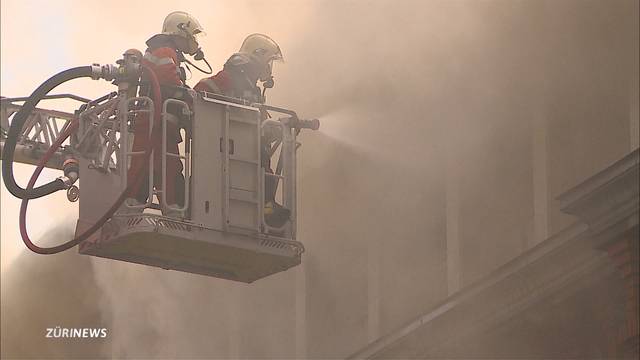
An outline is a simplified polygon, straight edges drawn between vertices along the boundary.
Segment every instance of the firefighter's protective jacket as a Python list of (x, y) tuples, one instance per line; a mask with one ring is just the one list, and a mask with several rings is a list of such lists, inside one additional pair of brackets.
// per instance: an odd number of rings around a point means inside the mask
[(159, 80), (160, 85), (180, 86), (184, 86), (184, 80), (182, 79), (179, 58), (176, 49), (172, 46), (170, 38), (166, 35), (160, 34), (154, 36), (147, 41), (148, 47), (143, 57), (145, 61), (154, 71)]
[[(175, 97), (175, 86), (185, 86), (180, 65), (179, 56), (169, 36), (162, 34), (154, 36), (147, 41), (148, 48), (143, 57), (143, 61), (155, 72), (161, 87), (163, 101)], [(167, 204), (181, 203), (185, 200), (176, 195), (176, 182), (183, 184), (182, 174), (183, 164), (173, 156), (168, 156), (166, 165), (167, 183)], [(150, 122), (147, 113), (136, 116), (133, 146), (133, 151), (141, 152), (149, 147), (149, 130)], [(179, 154), (178, 145), (182, 140), (177, 123), (167, 122), (167, 152), (175, 154)], [(162, 174), (161, 170), (162, 164), (161, 142), (160, 138), (153, 138), (156, 149), (154, 153), (154, 185), (158, 188), (161, 183)], [(137, 189), (132, 189), (131, 196), (136, 198), (141, 202), (145, 202), (148, 194), (145, 181), (141, 181)], [(133, 181), (133, 169), (141, 168), (142, 156), (132, 157), (128, 180)], [(149, 96), (151, 92), (146, 78), (142, 76), (143, 83), (140, 88), (140, 95)], [(178, 195), (182, 195), (182, 189), (178, 190)]]
[(223, 69), (215, 75), (201, 80), (196, 85), (194, 89), (198, 91), (205, 91), (245, 100), (256, 103), (262, 103), (263, 101), (260, 89), (256, 84), (257, 74), (254, 63), (250, 57), (246, 54), (236, 53), (229, 58), (225, 64)]

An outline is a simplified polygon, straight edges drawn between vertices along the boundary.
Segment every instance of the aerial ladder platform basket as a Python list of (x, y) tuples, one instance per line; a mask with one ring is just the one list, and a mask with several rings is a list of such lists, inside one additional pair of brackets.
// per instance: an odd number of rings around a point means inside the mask
[[(80, 234), (99, 223), (114, 205), (114, 200), (126, 192), (131, 180), (127, 178), (133, 158), (147, 155), (148, 167), (140, 181), (147, 182), (148, 194), (146, 204), (126, 200), (99, 229), (78, 244), (79, 254), (94, 256), (249, 283), (300, 264), (304, 247), (296, 238), (297, 217), (296, 150), (300, 145), (296, 138), (302, 128), (318, 129), (319, 120), (302, 120), (291, 110), (260, 104), (252, 104), (240, 100), (184, 88), (177, 89), (183, 95), (163, 100), (160, 108), (151, 97), (136, 95), (130, 77), (116, 82), (120, 90), (94, 101), (75, 97), (86, 103), (74, 114), (57, 113), (63, 122), (62, 128), (67, 129), (72, 119), (77, 120), (77, 128), (64, 146), (57, 148), (46, 167), (60, 169), (65, 159), (73, 158), (77, 165), (80, 180), (79, 187), (66, 180), (69, 201), (79, 200), (79, 215), (75, 234)], [(26, 123), (53, 121), (53, 127), (46, 124), (24, 126), (13, 155), (15, 161), (36, 164), (38, 158), (61, 132), (54, 116), (43, 116), (47, 110), (35, 108)], [(142, 151), (133, 151), (135, 121), (142, 116), (154, 119), (154, 111), (161, 108), (161, 145), (156, 148), (151, 155)], [(184, 169), (185, 186), (176, 189), (183, 201), (178, 205), (166, 202), (167, 164), (173, 157), (181, 162)], [(289, 215), (285, 220), (275, 224), (269, 221), (265, 213), (265, 184), (270, 181), (279, 185), (276, 198)], [(167, 130), (170, 123), (183, 125), (181, 149), (177, 155), (167, 150)], [(11, 116), (21, 109), (11, 98), (2, 101), (3, 130), (10, 125)], [(36, 135), (48, 126), (55, 129), (41, 145)], [(277, 159), (276, 172), (265, 171), (265, 157)], [(102, 73), (126, 74), (120, 69), (102, 66)], [(154, 166), (160, 166), (161, 181), (154, 181)], [(270, 117), (273, 113), (282, 115), (276, 121)], [(3, 131), (2, 141), (3, 151), (7, 133)], [(102, 76), (108, 80), (116, 76)]]
[[(283, 122), (272, 120), (262, 120), (260, 108), (227, 101), (210, 94), (199, 94), (193, 98), (193, 110), (183, 101), (172, 99), (166, 100), (163, 109), (172, 103), (183, 109), (185, 116), (190, 117), (191, 131), (185, 138), (184, 155), (180, 155), (185, 171), (185, 205), (174, 209), (162, 199), (162, 204), (153, 204), (154, 194), (151, 185), (148, 204), (132, 205), (126, 203), (98, 233), (80, 245), (79, 253), (246, 282), (250, 282), (300, 264), (304, 246), (296, 240), (296, 131)], [(81, 178), (78, 231), (94, 222), (111, 204), (113, 198), (126, 187), (126, 171), (84, 171)], [(282, 204), (292, 212), (289, 221), (279, 228), (273, 228), (265, 222), (264, 209), (265, 176), (275, 176), (282, 180)], [(268, 127), (276, 128), (282, 137), (282, 175), (266, 173), (261, 165), (261, 144), (263, 129)], [(120, 164), (140, 155), (112, 146)], [(80, 158), (80, 169), (103, 169), (106, 164), (96, 164), (95, 159)], [(158, 207), (171, 210), (180, 217), (170, 217), (146, 211)], [(127, 129), (122, 129), (120, 141), (129, 149), (132, 135)], [(148, 110), (128, 109), (126, 113), (148, 111), (153, 108), (150, 99), (143, 99), (148, 106)], [(172, 115), (165, 111), (162, 120), (164, 130)], [(162, 147), (162, 157), (175, 156)], [(152, 186), (153, 171), (149, 171), (149, 181)], [(109, 148), (109, 143), (102, 138), (105, 150)], [(130, 99), (127, 104), (134, 104), (136, 99)], [(154, 167), (152, 156), (149, 166)]]

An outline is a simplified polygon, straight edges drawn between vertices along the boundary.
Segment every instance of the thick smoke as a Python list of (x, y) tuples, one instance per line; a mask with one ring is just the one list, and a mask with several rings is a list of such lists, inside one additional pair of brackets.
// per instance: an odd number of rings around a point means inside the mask
[[(73, 250), (54, 257), (37, 255), (26, 252), (20, 255), (2, 275), (1, 357), (8, 359), (21, 358), (25, 359), (44, 358), (90, 358), (107, 353), (111, 339), (46, 338), (46, 328), (111, 328), (108, 314), (102, 310), (109, 306), (105, 301), (105, 293), (95, 282), (95, 278), (90, 259), (86, 257), (80, 257)], [(72, 236), (74, 230), (70, 227), (59, 227), (51, 230), (44, 236), (34, 240), (38, 244), (50, 246), (64, 241)]]
[[(445, 207), (446, 171), (452, 171), (459, 179), (463, 246), (463, 284), (468, 284), (520, 253), (531, 239), (532, 208), (519, 205), (530, 202), (530, 116), (543, 93), (571, 88), (573, 81), (600, 68), (593, 56), (605, 63), (612, 60), (605, 54), (589, 52), (607, 42), (606, 36), (591, 43), (581, 31), (589, 22), (610, 24), (609, 34), (627, 33), (597, 16), (599, 7), (616, 13), (605, 18), (621, 16), (630, 2), (606, 2), (566, 1), (319, 1), (308, 4), (304, 19), (286, 9), (294, 3), (276, 2), (273, 7), (242, 5), (242, 23), (287, 24), (291, 30), (281, 42), (287, 63), (275, 65), (276, 87), (267, 94), (271, 103), (296, 109), (301, 116), (322, 118), (321, 131), (301, 135), (299, 239), (306, 245), (303, 266), (248, 285), (117, 262), (66, 254), (53, 260), (23, 263), (3, 276), (3, 316), (9, 305), (25, 317), (28, 308), (22, 304), (24, 285), (41, 276), (17, 269), (32, 266), (47, 270), (50, 278), (35, 298), (55, 310), (56, 320), (69, 322), (72, 315), (91, 324), (107, 324), (111, 330), (108, 340), (79, 355), (124, 358), (296, 358), (343, 358), (366, 344), (369, 336), (381, 336), (433, 306), (447, 296)], [(32, 313), (25, 322), (9, 317), (10, 328), (3, 327), (3, 344), (20, 344), (18, 334), (38, 334), (48, 316)], [(7, 346), (9, 356), (55, 357), (77, 348), (75, 344), (55, 344), (28, 348), (23, 345)], [(296, 326), (296, 276), (303, 276), (305, 288), (303, 335)], [(377, 268), (378, 324), (372, 327), (373, 315), (368, 312), (372, 284), (367, 272), (373, 262)], [(87, 296), (81, 306), (54, 303), (56, 295), (72, 296), (74, 290)], [(218, 52), (214, 44), (204, 44), (207, 54)], [(234, 36), (244, 37), (244, 28), (236, 27)], [(580, 44), (565, 50), (571, 37)], [(621, 50), (611, 45), (612, 54)]]

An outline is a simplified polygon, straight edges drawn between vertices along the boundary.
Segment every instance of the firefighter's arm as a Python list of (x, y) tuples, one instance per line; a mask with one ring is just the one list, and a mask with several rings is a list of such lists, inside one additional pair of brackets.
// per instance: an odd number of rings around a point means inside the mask
[(216, 82), (213, 78), (214, 77), (209, 77), (201, 80), (194, 86), (194, 90), (199, 91), (204, 91), (213, 93), (218, 94), (223, 94), (223, 91), (221, 90)]

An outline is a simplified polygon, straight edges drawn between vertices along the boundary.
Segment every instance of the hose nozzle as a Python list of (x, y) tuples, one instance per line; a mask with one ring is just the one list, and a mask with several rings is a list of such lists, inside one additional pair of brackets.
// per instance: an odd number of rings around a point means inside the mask
[(320, 126), (320, 122), (319, 119), (313, 119), (307, 120), (299, 119), (298, 122), (297, 127), (301, 129), (304, 128), (312, 130), (318, 130)]
[(291, 117), (281, 118), (279, 121), (283, 122), (286, 125), (292, 128), (298, 129), (299, 132), (302, 129), (318, 130), (320, 126), (320, 121), (317, 119), (309, 119), (311, 120), (299, 119), (295, 114)]

